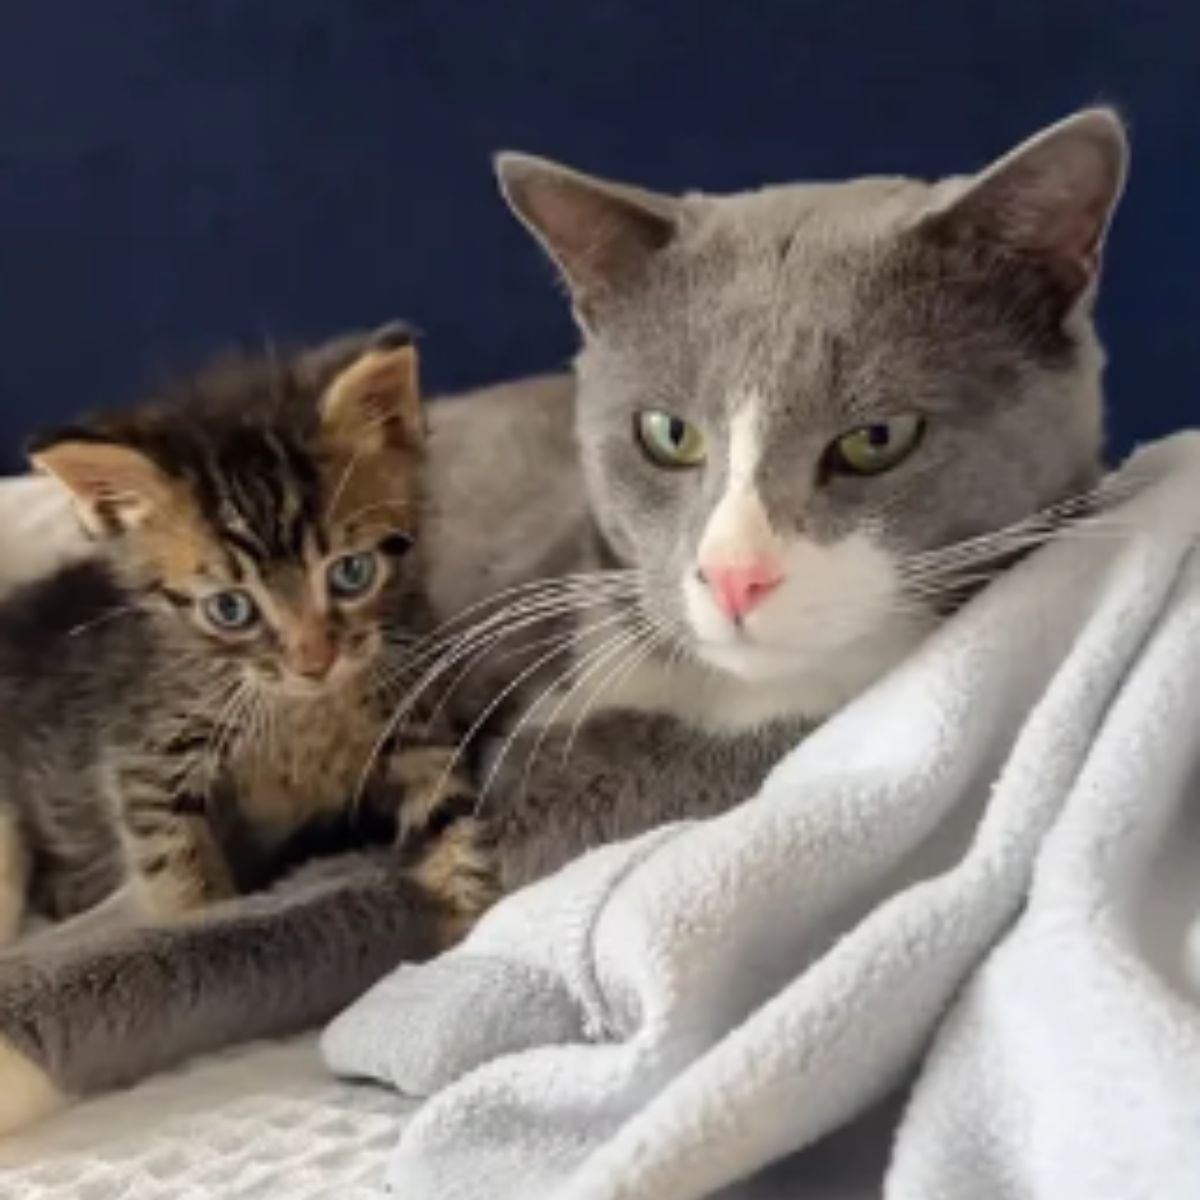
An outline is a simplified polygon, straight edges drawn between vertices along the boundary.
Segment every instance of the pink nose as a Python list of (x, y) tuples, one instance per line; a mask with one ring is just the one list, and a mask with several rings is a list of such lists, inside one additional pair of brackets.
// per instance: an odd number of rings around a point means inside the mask
[(783, 582), (783, 574), (778, 565), (770, 560), (765, 559), (736, 565), (712, 565), (702, 568), (701, 574), (709, 585), (721, 609), (734, 621), (739, 621)]

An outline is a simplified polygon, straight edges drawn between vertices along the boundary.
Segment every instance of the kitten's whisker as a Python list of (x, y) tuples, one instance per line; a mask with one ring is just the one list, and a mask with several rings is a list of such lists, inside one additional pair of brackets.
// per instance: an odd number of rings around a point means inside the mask
[(94, 618), (73, 627), (67, 632), (67, 637), (74, 638), (105, 624), (119, 617), (136, 613), (140, 611), (135, 605), (125, 605), (105, 612)]
[(323, 519), (326, 524), (331, 522), (336, 506), (364, 456), (364, 450), (361, 446), (354, 451), (349, 460), (332, 492), (328, 501), (324, 506)]
[(396, 522), (407, 522), (411, 515), (411, 506), (397, 498), (366, 504), (340, 520), (340, 525), (347, 526), (355, 524), (367, 513), (383, 510), (396, 512), (395, 522), (380, 523), (379, 534), (385, 534), (390, 530), (396, 527)]
[(210, 754), (207, 765), (210, 784), (215, 780), (224, 764), (228, 753), (238, 733), (238, 724), (243, 714), (247, 703), (252, 694), (252, 686), (249, 680), (243, 679), (238, 682), (229, 701), (224, 707), (216, 722), (208, 743)]

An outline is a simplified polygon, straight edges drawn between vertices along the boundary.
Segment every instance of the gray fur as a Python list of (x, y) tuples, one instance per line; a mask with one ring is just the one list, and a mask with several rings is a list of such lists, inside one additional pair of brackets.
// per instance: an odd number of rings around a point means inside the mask
[[(1002, 529), (1089, 485), (1099, 471), (1101, 354), (1090, 320), (1099, 250), (1124, 172), (1123, 138), (1112, 115), (1094, 112), (1049, 133), (982, 178), (927, 185), (906, 179), (778, 188), (728, 198), (655, 196), (517, 155), (500, 160), (501, 180), (511, 203), (563, 269), (584, 335), (574, 406), (565, 381), (535, 380), (433, 406), (430, 473), (433, 504), (431, 589), (444, 618), (500, 589), (554, 573), (592, 571), (596, 590), (615, 578), (636, 581), (618, 603), (587, 608), (585, 587), (528, 632), (540, 637), (560, 623), (611, 612), (622, 630), (647, 620), (664, 640), (621, 678), (611, 679), (575, 737), (569, 724), (585, 712), (571, 703), (560, 714), (535, 706), (532, 726), (488, 741), (478, 822), (505, 889), (545, 874), (588, 847), (673, 819), (717, 812), (753, 793), (769, 768), (821, 712), (865, 686), (960, 597), (963, 579), (943, 579), (939, 596), (908, 595), (922, 619), (905, 624), (886, 610), (841, 639), (824, 626), (802, 632), (803, 652), (771, 647), (779, 674), (726, 671), (705, 661), (681, 595), (705, 528), (726, 489), (729, 429), (753, 395), (763, 450), (753, 480), (776, 535), (825, 547), (862, 533), (898, 572), (917, 555)], [(44, 967), (17, 956), (0, 966), (0, 1031), (47, 1068), (66, 1091), (89, 1091), (228, 1041), (230, 1004), (266, 1017), (245, 1033), (266, 1034), (321, 1019), (410, 948), (394, 923), (410, 912), (409, 899), (347, 881), (213, 913), (178, 937), (147, 929)], [(929, 419), (924, 443), (892, 475), (829, 481), (818, 468), (829, 442), (847, 429), (913, 408)], [(664, 472), (646, 462), (632, 439), (633, 414), (659, 406), (704, 425), (711, 459), (701, 472)], [(119, 1021), (111, 997), (87, 984), (90, 961), (116, 976), (150, 955), (159, 983), (120, 994)], [(52, 1010), (56, 1045), (89, 1044), (84, 1066), (52, 1050), (40, 1012)], [(490, 664), (489, 689), (512, 677), (513, 667)]]

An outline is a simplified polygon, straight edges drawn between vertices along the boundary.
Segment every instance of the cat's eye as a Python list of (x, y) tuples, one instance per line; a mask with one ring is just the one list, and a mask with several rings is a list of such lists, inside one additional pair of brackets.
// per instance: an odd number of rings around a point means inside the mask
[(917, 446), (924, 430), (924, 418), (914, 414), (904, 414), (848, 431), (832, 443), (826, 452), (826, 463), (829, 469), (837, 473), (864, 476), (881, 474), (899, 465)]
[(706, 442), (703, 434), (694, 424), (662, 410), (644, 410), (635, 415), (635, 431), (638, 442), (649, 459), (657, 465), (669, 468), (684, 469), (700, 466), (706, 459)]
[(244, 632), (256, 626), (260, 616), (257, 604), (249, 593), (241, 589), (229, 589), (211, 594), (202, 601), (201, 610), (209, 623), (215, 628), (224, 632)]
[(335, 598), (350, 599), (364, 595), (375, 583), (378, 573), (378, 560), (374, 552), (358, 552), (341, 556), (333, 561), (327, 569), (327, 579), (329, 591)]

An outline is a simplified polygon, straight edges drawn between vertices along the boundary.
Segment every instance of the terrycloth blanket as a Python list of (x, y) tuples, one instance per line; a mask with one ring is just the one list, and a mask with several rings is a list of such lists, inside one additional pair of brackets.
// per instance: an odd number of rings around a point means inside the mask
[[(852, 1193), (908, 1200), (1196, 1200), (1200, 1195), (1200, 800), (1200, 435), (1184, 435), (1141, 453), (1124, 475), (1145, 485), (1114, 510), (1031, 555), (978, 596), (901, 667), (799, 745), (751, 800), (718, 819), (678, 824), (597, 852), (499, 905), (460, 948), (428, 966), (401, 968), (332, 1025), (323, 1043), (336, 1071), (375, 1079), (427, 1101), (401, 1134), (389, 1178), (404, 1200), (671, 1200), (707, 1196), (825, 1197)], [(768, 1163), (788, 1158), (787, 1168), (744, 1185)]]

